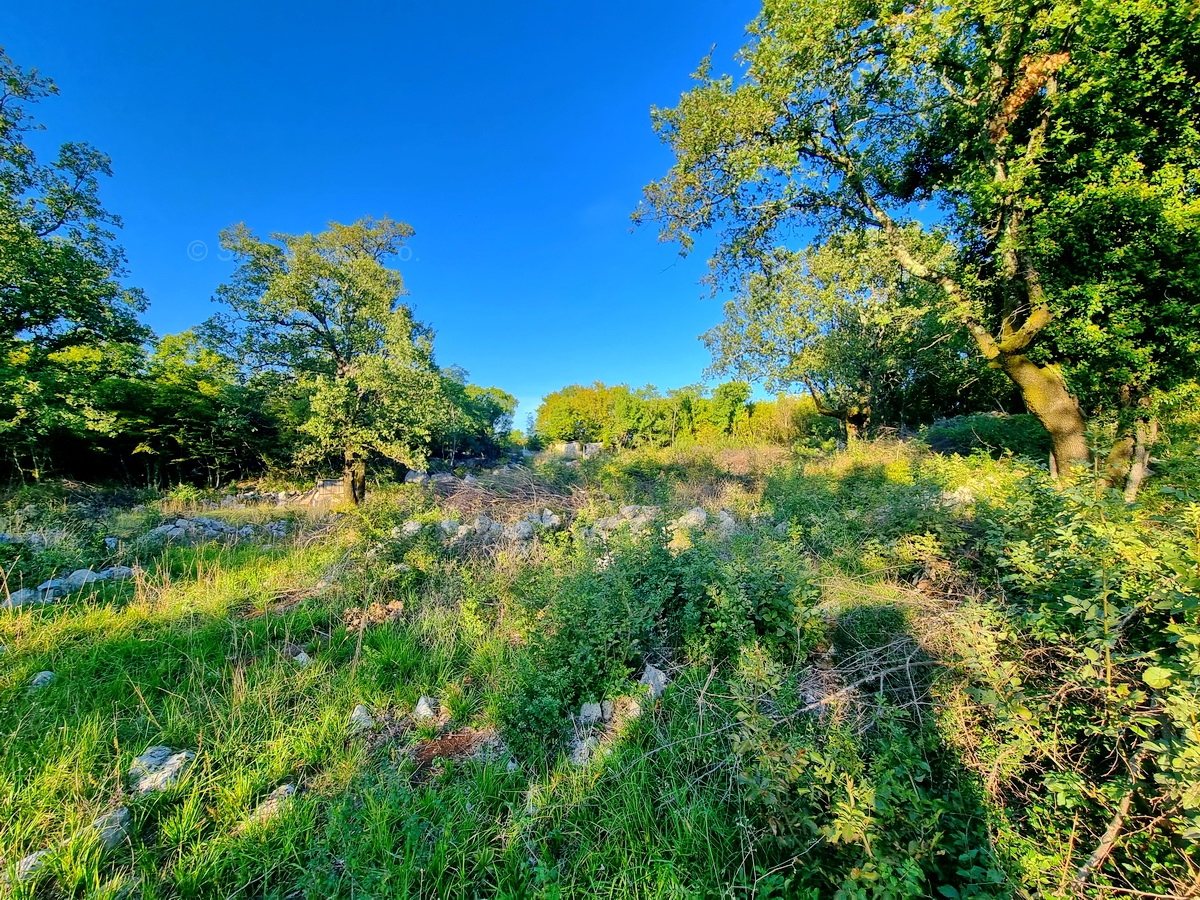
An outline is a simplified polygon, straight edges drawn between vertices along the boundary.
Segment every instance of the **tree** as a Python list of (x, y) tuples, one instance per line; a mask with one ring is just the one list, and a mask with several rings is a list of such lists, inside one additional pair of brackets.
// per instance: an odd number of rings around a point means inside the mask
[(536, 412), (536, 435), (545, 440), (552, 440), (594, 442), (602, 440), (613, 420), (614, 389), (597, 381), (593, 386), (569, 385), (544, 397)]
[(1144, 410), (1195, 376), (1198, 357), (1200, 262), (1200, 36), (1187, 0), (984, 2), (921, 4), (867, 0), (766, 0), (740, 56), (746, 68), (739, 79), (712, 76), (707, 60), (676, 108), (653, 111), (655, 127), (677, 156), (668, 176), (649, 186), (636, 219), (659, 221), (664, 238), (680, 240), (686, 253), (700, 232), (720, 231), (713, 263), (716, 285), (756, 269), (801, 228), (824, 233), (878, 231), (908, 275), (939, 287), (945, 316), (966, 330), (982, 357), (1009, 377), (1052, 438), (1059, 469), (1088, 459), (1087, 416), (1103, 409)]
[(965, 331), (947, 330), (941, 319), (938, 289), (905, 274), (880, 236), (846, 234), (795, 252), (779, 247), (760, 271), (744, 274), (735, 298), (725, 304), (725, 320), (702, 337), (713, 355), (712, 372), (765, 381), (768, 390), (782, 391), (799, 386), (807, 389), (821, 414), (839, 419), (850, 440), (874, 421), (897, 425), (929, 421), (938, 416), (971, 410), (972, 401), (985, 403), (990, 379), (982, 379), (965, 354)]
[(146, 300), (138, 291), (121, 286), (125, 257), (113, 238), (120, 219), (104, 210), (98, 195), (100, 177), (111, 175), (109, 157), (83, 143), (63, 143), (54, 162), (42, 163), (27, 142), (29, 132), (39, 129), (28, 107), (58, 92), (54, 83), (34, 70), (24, 71), (0, 50), (0, 439), (17, 467), (38, 474), (49, 461), (58, 437), (93, 432), (100, 436), (111, 432), (112, 420), (97, 404), (92, 389), (107, 376), (136, 371), (141, 355), (138, 345), (150, 334), (136, 319)]
[(365, 218), (347, 226), (333, 222), (321, 234), (272, 234), (269, 240), (258, 239), (244, 224), (223, 231), (220, 242), (239, 262), (232, 280), (218, 288), (216, 299), (229, 307), (230, 313), (216, 317), (207, 325), (209, 336), (233, 346), (249, 366), (289, 372), (306, 391), (310, 406), (299, 430), (311, 441), (304, 458), (316, 462), (338, 455), (343, 466), (347, 501), (359, 504), (365, 495), (367, 461), (375, 453), (407, 467), (423, 465), (434, 433), (449, 412), (440, 371), (433, 360), (432, 330), (414, 319), (410, 308), (399, 301), (405, 292), (401, 273), (384, 265), (413, 233), (411, 226), (386, 219)]

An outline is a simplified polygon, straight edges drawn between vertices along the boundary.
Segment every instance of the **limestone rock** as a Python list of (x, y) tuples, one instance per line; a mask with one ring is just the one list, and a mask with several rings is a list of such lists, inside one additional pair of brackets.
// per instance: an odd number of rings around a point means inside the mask
[(92, 824), (91, 828), (95, 833), (101, 848), (105, 851), (112, 851), (118, 847), (127, 840), (132, 822), (130, 811), (124, 806), (98, 817)]
[(438, 525), (438, 528), (447, 536), (454, 536), (458, 531), (459, 527), (458, 522), (451, 519), (441, 521)]
[(437, 701), (427, 696), (421, 696), (418, 701), (414, 709), (413, 715), (415, 719), (419, 720), (433, 718), (437, 717), (437, 712), (438, 706)]
[(414, 537), (420, 533), (422, 529), (422, 523), (416, 520), (407, 520), (400, 528), (401, 536), (410, 538)]
[(349, 728), (351, 734), (354, 735), (373, 730), (376, 724), (374, 720), (366, 706), (360, 704), (355, 707), (350, 717)]
[(292, 784), (284, 784), (272, 791), (255, 809), (240, 827), (239, 830), (265, 823), (279, 815), (291, 801), (296, 792), (296, 787)]
[(599, 722), (603, 717), (603, 712), (601, 703), (595, 702), (583, 703), (576, 721), (582, 724), (589, 725)]
[(404, 483), (409, 484), (422, 484), (429, 481), (429, 474), (424, 471), (417, 471), (415, 470), (407, 472), (404, 479)]
[(29, 691), (35, 691), (43, 689), (55, 682), (57, 676), (51, 671), (41, 671), (34, 675), (29, 684)]
[(723, 539), (727, 539), (733, 536), (738, 527), (736, 519), (727, 510), (721, 509), (716, 516), (716, 526), (720, 535)]
[(708, 519), (708, 514), (702, 507), (695, 507), (684, 514), (674, 521), (674, 525), (678, 528), (700, 528), (704, 527)]
[(127, 580), (133, 578), (135, 573), (133, 568), (127, 566), (117, 565), (104, 570), (101, 574), (112, 580)]
[(590, 762), (599, 744), (599, 740), (594, 736), (574, 739), (571, 743), (569, 761), (576, 766), (585, 766)]
[(14, 609), (29, 604), (42, 602), (42, 598), (37, 591), (27, 588), (11, 593), (9, 596), (0, 606)]
[(149, 748), (134, 760), (130, 770), (130, 776), (134, 781), (134, 790), (141, 794), (162, 791), (178, 783), (195, 758), (195, 753), (189, 750), (177, 751), (167, 746), (160, 745)]
[(66, 582), (70, 587), (71, 590), (77, 590), (88, 584), (105, 580), (102, 574), (95, 572), (90, 569), (77, 569), (67, 577)]
[(46, 862), (52, 851), (48, 850), (41, 850), (30, 854), (21, 859), (16, 866), (15, 878), (18, 882), (24, 883), (33, 879)]
[(645, 670), (639, 681), (649, 688), (649, 695), (651, 699), (655, 699), (661, 696), (669, 679), (666, 673), (651, 665), (647, 665)]

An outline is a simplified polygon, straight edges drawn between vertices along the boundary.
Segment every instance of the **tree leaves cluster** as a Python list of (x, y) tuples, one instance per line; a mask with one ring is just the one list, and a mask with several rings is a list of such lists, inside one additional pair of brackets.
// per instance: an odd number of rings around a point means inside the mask
[(1146, 433), (1157, 408), (1194, 381), (1199, 362), (1200, 212), (1200, 27), (1188, 0), (985, 2), (917, 4), (869, 0), (765, 0), (740, 54), (741, 74), (714, 76), (707, 60), (675, 108), (654, 110), (654, 126), (676, 156), (668, 175), (648, 187), (638, 218), (659, 222), (662, 235), (690, 251), (698, 234), (715, 231), (714, 283), (738, 288), (748, 273), (767, 274), (799, 235), (835, 245), (841, 235), (877, 234), (907, 277), (930, 285), (948, 332), (966, 332), (977, 356), (1005, 375), (1052, 436), (1058, 468), (1089, 460), (1088, 423), (1108, 418), (1126, 435)]
[(96, 479), (117, 478), (154, 484), (188, 481), (218, 485), (274, 467), (307, 474), (344, 469), (350, 500), (362, 499), (368, 462), (376, 458), (402, 466), (424, 465), (432, 453), (493, 454), (508, 434), (516, 400), (499, 389), (469, 385), (462, 370), (440, 368), (433, 359), (433, 333), (400, 301), (405, 289), (399, 272), (385, 264), (412, 234), (412, 227), (384, 218), (332, 225), (319, 234), (256, 236), (244, 224), (228, 229), (220, 239), (239, 264), (233, 278), (216, 292), (228, 311), (195, 330), (157, 340), (137, 319), (147, 302), (138, 290), (124, 286), (124, 257), (113, 232), (121, 223), (99, 203), (99, 180), (111, 174), (108, 157), (85, 144), (65, 143), (52, 163), (40, 162), (26, 138), (37, 127), (29, 106), (57, 92), (54, 84), (34, 70), (24, 71), (0, 51), (0, 453), (14, 476), (37, 478), (52, 472)]

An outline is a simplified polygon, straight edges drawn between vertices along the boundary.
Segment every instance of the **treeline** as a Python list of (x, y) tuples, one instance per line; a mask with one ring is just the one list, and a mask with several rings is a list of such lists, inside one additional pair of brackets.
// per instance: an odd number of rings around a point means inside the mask
[(611, 386), (598, 382), (591, 385), (571, 385), (545, 396), (537, 410), (529, 439), (540, 444), (556, 441), (600, 442), (613, 449), (653, 447), (733, 437), (768, 443), (790, 444), (810, 436), (828, 437), (836, 433), (829, 420), (824, 420), (811, 397), (782, 394), (771, 400), (751, 401), (751, 386), (744, 382), (725, 382), (712, 389), (701, 386), (689, 386), (664, 393), (650, 385), (635, 390), (626, 385)]
[(462, 369), (438, 365), (433, 354), (433, 330), (413, 318), (399, 273), (385, 265), (413, 232), (409, 226), (385, 218), (331, 226), (322, 234), (256, 236), (242, 224), (226, 230), (220, 240), (237, 264), (233, 278), (215, 291), (224, 311), (196, 329), (158, 339), (138, 320), (147, 298), (123, 284), (126, 259), (114, 236), (120, 222), (98, 200), (100, 178), (111, 175), (108, 156), (83, 143), (64, 143), (54, 161), (42, 163), (25, 138), (36, 127), (29, 107), (57, 91), (52, 81), (19, 67), (0, 51), (0, 469), (11, 478), (36, 479), (49, 474), (157, 485), (184, 481), (212, 485), (276, 469), (295, 475), (345, 471), (350, 499), (362, 499), (367, 464), (404, 468), (425, 465), (431, 456), (494, 455), (509, 439), (516, 400), (502, 390), (471, 385)]

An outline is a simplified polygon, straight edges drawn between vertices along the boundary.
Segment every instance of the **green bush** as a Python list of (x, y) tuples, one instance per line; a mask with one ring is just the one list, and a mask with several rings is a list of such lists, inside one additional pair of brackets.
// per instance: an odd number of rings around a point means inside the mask
[(1052, 449), (1049, 435), (1038, 420), (1029, 414), (1010, 415), (991, 413), (970, 415), (938, 420), (923, 430), (922, 438), (936, 453), (967, 455), (981, 449), (994, 457), (1007, 453), (1044, 460)]

